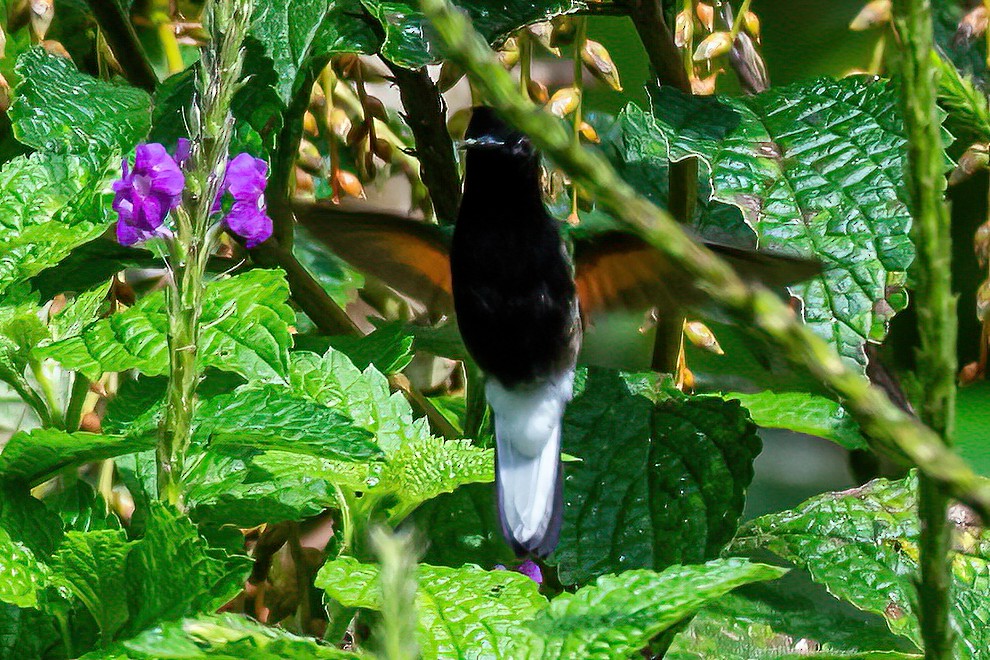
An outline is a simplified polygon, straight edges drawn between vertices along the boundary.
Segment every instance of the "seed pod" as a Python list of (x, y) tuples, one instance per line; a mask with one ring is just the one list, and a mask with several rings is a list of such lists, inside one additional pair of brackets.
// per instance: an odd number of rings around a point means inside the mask
[(347, 145), (352, 147), (363, 141), (368, 134), (370, 129), (368, 122), (360, 122), (353, 125), (348, 132), (345, 141)]
[(954, 45), (958, 48), (964, 48), (986, 33), (988, 25), (988, 12), (986, 6), (982, 3), (964, 16), (958, 25), (957, 31), (954, 36)]
[(972, 362), (965, 365), (960, 371), (958, 377), (959, 384), (963, 386), (971, 384), (984, 378), (984, 370), (978, 362)]
[(510, 69), (518, 63), (520, 58), (520, 53), (518, 41), (515, 37), (510, 37), (503, 43), (502, 47), (497, 53), (497, 57), (504, 68)]
[(315, 116), (311, 112), (307, 111), (304, 115), (303, 126), (306, 133), (313, 136), (317, 135), (319, 131), (317, 122)]
[(552, 45), (552, 40), (553, 26), (551, 22), (548, 21), (531, 24), (526, 30), (534, 37), (536, 42), (540, 44), (544, 49), (558, 57), (561, 55), (560, 50)]
[(465, 74), (464, 70), (460, 67), (452, 62), (448, 60), (442, 63), (437, 83), (437, 86), (440, 92), (447, 92), (463, 78)]
[(747, 11), (743, 18), (743, 28), (745, 32), (755, 39), (757, 43), (761, 43), (761, 23), (759, 18), (753, 11)]
[(365, 198), (365, 193), (360, 180), (352, 173), (346, 170), (337, 170), (335, 180), (339, 189), (347, 195), (356, 198)]
[(691, 77), (691, 81), (692, 94), (700, 96), (706, 96), (713, 95), (715, 92), (717, 80), (719, 73), (718, 71), (704, 78)]
[(977, 228), (974, 237), (974, 251), (981, 268), (986, 268), (988, 259), (990, 256), (990, 223), (984, 223)]
[(686, 11), (682, 11), (677, 14), (675, 22), (674, 43), (679, 48), (685, 48), (691, 41), (693, 37), (694, 27), (694, 20), (692, 15)]
[(32, 28), (39, 41), (43, 40), (52, 22), (54, 15), (54, 0), (30, 0), (30, 19)]
[(546, 85), (539, 81), (530, 79), (528, 83), (528, 92), (531, 99), (535, 102), (544, 105), (549, 101), (549, 93)]
[(11, 101), (11, 92), (9, 84), (3, 75), (0, 73), (0, 112), (6, 113), (9, 108)]
[(591, 143), (600, 143), (600, 139), (594, 127), (586, 121), (582, 121), (579, 130), (582, 137), (587, 141)]
[(357, 73), (360, 69), (361, 63), (358, 55), (351, 53), (346, 53), (337, 57), (334, 61), (334, 68), (340, 78), (346, 78), (350, 79), (355, 78)]
[(745, 33), (740, 33), (737, 38), (730, 52), (729, 58), (730, 64), (735, 71), (743, 91), (749, 94), (757, 94), (765, 91), (770, 87), (768, 71), (764, 59), (757, 49), (751, 36)]
[(693, 393), (696, 386), (696, 380), (692, 371), (684, 365), (678, 369), (677, 380), (676, 378), (675, 386), (684, 393)]
[(887, 24), (891, 21), (892, 13), (891, 0), (870, 0), (860, 11), (850, 24), (849, 28), (854, 31), (863, 31)]
[(990, 164), (990, 147), (986, 144), (978, 143), (970, 146), (960, 157), (955, 168), (949, 176), (948, 184), (952, 186), (956, 185), (968, 179), (974, 174), (979, 171), (987, 169)]
[(6, 33), (0, 25), (0, 59), (3, 59), (5, 56), (5, 49), (7, 41)]
[(563, 15), (554, 20), (550, 41), (551, 45), (555, 47), (568, 46), (573, 43), (576, 33), (576, 17), (569, 15)]
[(554, 93), (547, 104), (547, 108), (550, 113), (559, 117), (563, 117), (569, 115), (577, 109), (581, 99), (581, 92), (577, 88), (571, 87), (561, 89)]
[(693, 60), (697, 62), (709, 61), (719, 57), (729, 52), (732, 46), (732, 39), (730, 33), (723, 31), (719, 31), (711, 34), (702, 41), (697, 48), (693, 56)]
[(299, 161), (305, 166), (318, 171), (322, 165), (322, 155), (316, 146), (304, 138), (300, 143), (298, 153)]
[(366, 114), (378, 119), (383, 122), (388, 123), (388, 115), (385, 106), (381, 100), (374, 96), (370, 95), (366, 97), (364, 107)]
[(724, 351), (720, 346), (713, 332), (703, 323), (699, 321), (686, 321), (684, 324), (684, 334), (693, 345), (718, 355), (723, 355)]
[(80, 430), (85, 432), (94, 433), (101, 433), (102, 431), (101, 418), (94, 412), (90, 411), (83, 415), (80, 421)]
[(373, 152), (386, 163), (390, 163), (394, 153), (394, 147), (389, 141), (383, 138), (379, 137), (375, 141), (372, 147)]
[(977, 318), (981, 323), (985, 321), (988, 309), (990, 311), (990, 281), (985, 280), (980, 286), (977, 291), (976, 298), (976, 308)]
[(699, 2), (696, 7), (696, 13), (698, 18), (704, 27), (710, 32), (714, 30), (714, 11), (713, 6), (704, 2)]
[(299, 195), (313, 196), (315, 189), (314, 180), (312, 176), (302, 168), (297, 167), (295, 171), (295, 192)]
[(617, 91), (622, 91), (618, 72), (613, 60), (605, 47), (601, 44), (593, 40), (587, 39), (581, 53), (581, 58), (584, 64), (595, 77), (601, 80)]
[(329, 123), (333, 133), (342, 138), (346, 138), (352, 127), (351, 121), (346, 112), (342, 108), (336, 107), (331, 110), (329, 118)]

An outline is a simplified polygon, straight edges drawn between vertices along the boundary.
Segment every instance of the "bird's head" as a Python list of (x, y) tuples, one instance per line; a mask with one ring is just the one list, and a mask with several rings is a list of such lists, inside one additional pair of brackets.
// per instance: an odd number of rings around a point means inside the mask
[(528, 136), (507, 124), (491, 107), (478, 106), (474, 109), (462, 144), (470, 157), (475, 154), (482, 155), (486, 158), (503, 158), (516, 161), (532, 161), (536, 159), (536, 152)]

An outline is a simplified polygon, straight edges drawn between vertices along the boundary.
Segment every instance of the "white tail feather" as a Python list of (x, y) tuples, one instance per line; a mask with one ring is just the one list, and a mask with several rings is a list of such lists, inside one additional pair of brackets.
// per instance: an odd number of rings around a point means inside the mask
[(559, 494), (561, 434), (564, 408), (572, 396), (574, 372), (570, 371), (554, 379), (532, 385), (505, 388), (493, 378), (486, 385), (487, 398), (495, 414), (498, 506), (504, 532), (517, 551), (548, 554), (555, 544), (561, 515)]

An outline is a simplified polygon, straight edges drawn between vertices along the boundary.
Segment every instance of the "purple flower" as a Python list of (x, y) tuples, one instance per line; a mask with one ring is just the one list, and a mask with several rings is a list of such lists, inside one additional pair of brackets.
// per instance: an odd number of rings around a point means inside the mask
[[(512, 570), (528, 577), (541, 586), (543, 582), (543, 576), (540, 567), (536, 563), (531, 560), (527, 560)], [(498, 564), (494, 566), (494, 570), (509, 570), (504, 565)]]
[(115, 195), (112, 207), (118, 214), (117, 234), (119, 242), (124, 245), (131, 245), (164, 233), (163, 222), (170, 210), (179, 204), (185, 180), (181, 169), (160, 143), (140, 144), (136, 149), (133, 169), (129, 168), (126, 158), (122, 163), (122, 177), (112, 185)]
[[(235, 201), (225, 220), (227, 227), (235, 234), (245, 239), (247, 248), (255, 247), (269, 238), (273, 230), (271, 218), (267, 215), (264, 194), (267, 183), (268, 164), (263, 160), (255, 158), (246, 153), (241, 153), (229, 162), (221, 193), (228, 190)], [(215, 207), (219, 207), (219, 199)]]

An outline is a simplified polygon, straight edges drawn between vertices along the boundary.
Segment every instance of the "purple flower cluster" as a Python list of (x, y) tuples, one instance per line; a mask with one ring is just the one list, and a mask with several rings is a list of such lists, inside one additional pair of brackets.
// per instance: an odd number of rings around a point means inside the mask
[[(126, 158), (122, 164), (122, 177), (113, 184), (114, 197), (113, 208), (118, 214), (117, 233), (118, 241), (123, 245), (133, 245), (156, 236), (166, 237), (171, 234), (165, 226), (165, 219), (169, 212), (180, 204), (185, 182), (182, 166), (189, 155), (189, 140), (179, 139), (175, 157), (171, 156), (162, 144), (141, 144), (136, 149), (133, 169), (129, 167)], [(224, 195), (229, 192), (234, 201), (223, 223), (231, 232), (243, 238), (247, 247), (252, 248), (267, 240), (272, 235), (272, 220), (267, 214), (264, 198), (268, 168), (267, 163), (243, 152), (230, 161), (213, 210), (215, 214), (222, 211)]]

